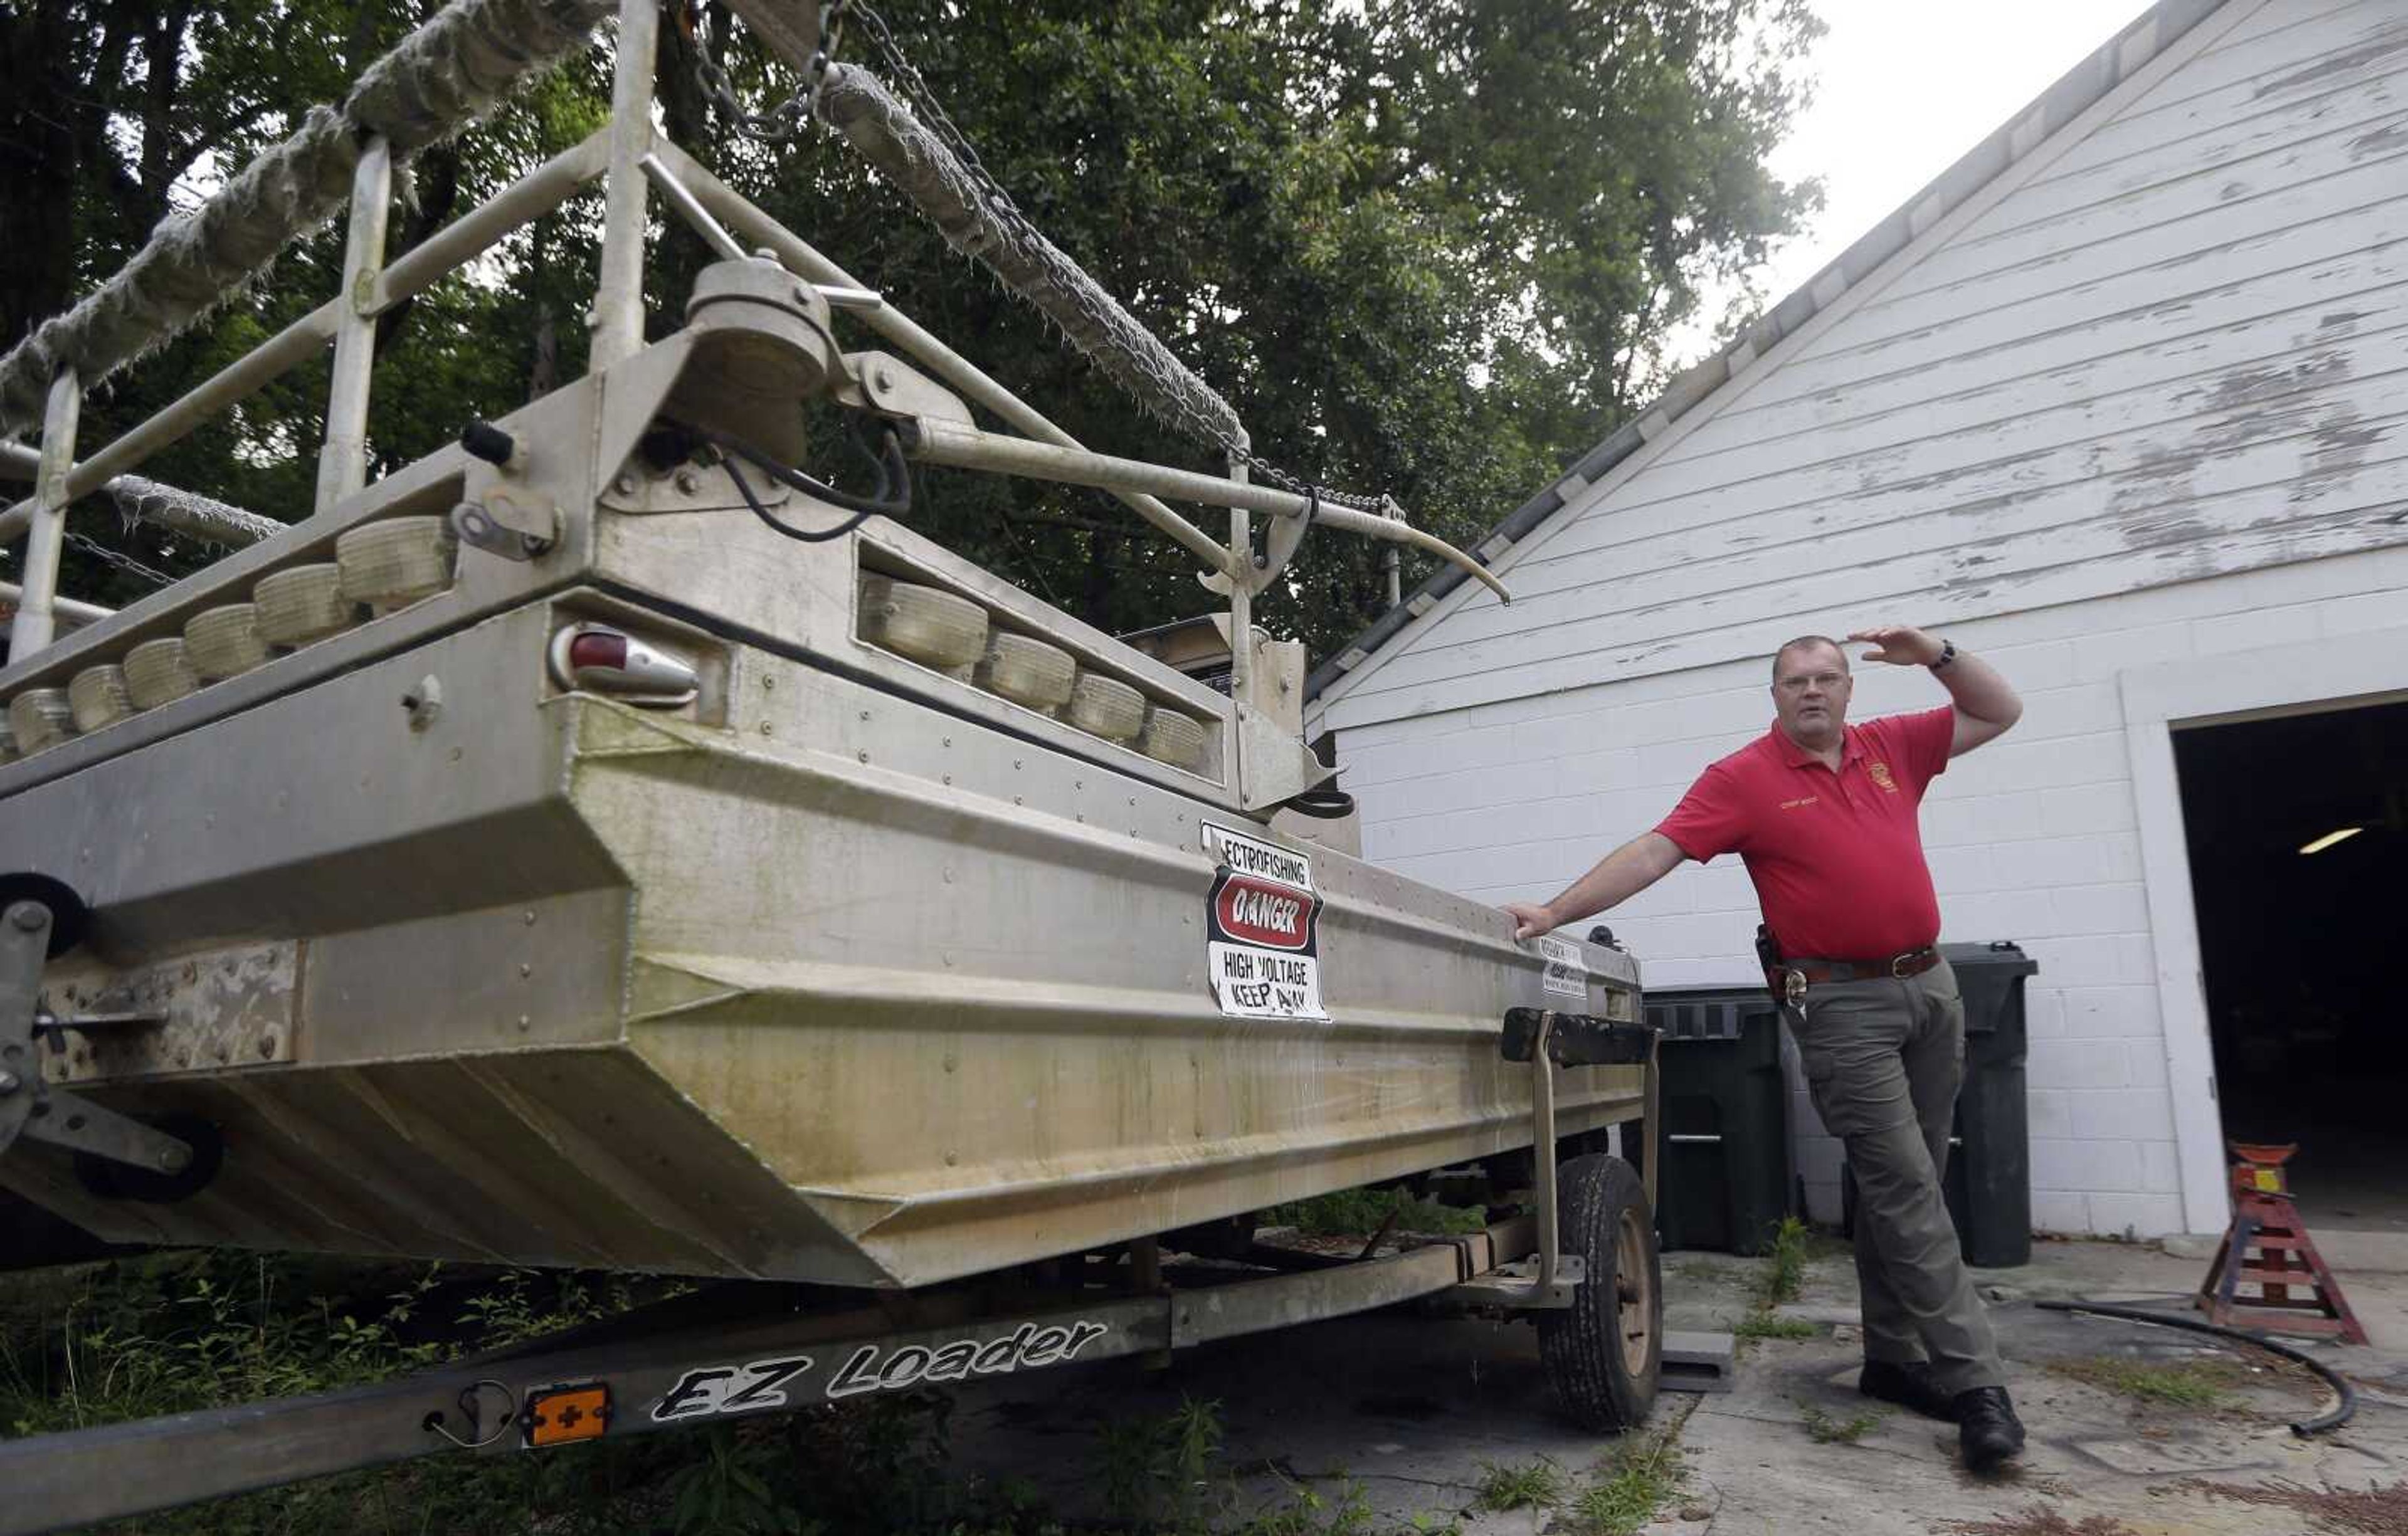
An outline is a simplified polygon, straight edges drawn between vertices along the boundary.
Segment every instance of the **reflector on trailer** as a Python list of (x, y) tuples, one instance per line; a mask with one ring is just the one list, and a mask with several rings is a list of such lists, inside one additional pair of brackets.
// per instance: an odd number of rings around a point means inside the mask
[(538, 1448), (598, 1438), (605, 1433), (612, 1414), (609, 1384), (601, 1382), (589, 1382), (537, 1390), (528, 1395), (522, 1419), (527, 1447)]

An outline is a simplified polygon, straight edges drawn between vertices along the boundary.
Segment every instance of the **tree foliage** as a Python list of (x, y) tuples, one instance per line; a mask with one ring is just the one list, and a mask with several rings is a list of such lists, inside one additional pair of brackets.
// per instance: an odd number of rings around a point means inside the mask
[[(894, 36), (1029, 217), (1239, 407), (1259, 452), (1316, 483), (1395, 494), (1422, 524), (1459, 540), (1479, 534), (1645, 401), (1667, 376), (1666, 342), (1712, 284), (1743, 272), (1810, 207), (1815, 190), (1773, 179), (1763, 162), (1803, 98), (1798, 61), (1818, 29), (1800, 0), (1038, 0), (889, 5)], [(12, 239), (0, 249), (0, 322), (10, 344), (122, 263), (160, 216), (194, 199), (424, 14), (349, 0), (12, 0), (0, 13), (0, 183), (8, 189)], [(756, 107), (794, 89), (724, 10), (678, 5), (663, 32), (661, 97), (669, 132), (753, 199), (1097, 448), (1216, 469), (1215, 454), (1154, 425), (824, 134), (781, 149), (738, 137), (693, 78), (697, 51), (718, 58)], [(590, 195), (539, 222), (381, 326), (371, 449), (383, 471), (579, 371), (597, 208)], [(1190, 559), (1101, 494), (927, 471), (917, 521), (937, 539), (1108, 629), (1132, 629), (1206, 607)], [(419, 160), (391, 245), (394, 254), (604, 120), (608, 55), (601, 46), (487, 123)], [(285, 519), (306, 514), (323, 406), (323, 369), (306, 370), (179, 445), (146, 472)], [(339, 230), (298, 245), (264, 282), (86, 405), (86, 452), (332, 293), (341, 267)], [(1326, 533), (1312, 538), (1266, 620), (1326, 650), (1378, 611), (1378, 548)], [(654, 244), (647, 293), (654, 334), (672, 327), (702, 250), (675, 227)], [(122, 602), (135, 579), (71, 557), (67, 590)], [(146, 531), (129, 539), (144, 560), (182, 569), (198, 558)], [(856, 24), (839, 54), (885, 73)]]

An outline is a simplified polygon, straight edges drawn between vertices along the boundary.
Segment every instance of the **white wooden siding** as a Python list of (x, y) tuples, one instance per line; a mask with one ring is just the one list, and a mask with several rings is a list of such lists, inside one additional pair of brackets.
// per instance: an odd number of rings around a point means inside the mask
[(2408, 542), (2408, 7), (2321, 0), (2239, 0), (2176, 45), (2173, 59), (2009, 171), (1997, 196), (1935, 230), (1733, 383), (1507, 558), (1513, 606), (1466, 588), (1330, 693), (1324, 719), (1342, 732), (1478, 703), (1706, 667), (1759, 652), (1800, 629), (1840, 627), (1874, 611), (1941, 623)]

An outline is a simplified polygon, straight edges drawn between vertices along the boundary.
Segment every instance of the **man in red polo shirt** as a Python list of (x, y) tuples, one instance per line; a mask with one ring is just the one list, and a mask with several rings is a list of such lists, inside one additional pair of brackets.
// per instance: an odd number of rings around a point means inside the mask
[(1544, 906), (1507, 903), (1523, 940), (1606, 910), (1656, 882), (1684, 860), (1740, 854), (1783, 959), (1769, 977), (1783, 993), (1813, 1102), (1828, 1128), (1843, 1141), (1858, 1190), (1856, 1244), (1867, 1352), (1860, 1390), (1957, 1424), (1967, 1465), (1988, 1471), (2024, 1446), (1985, 1312), (1966, 1271), (1940, 1187), (1963, 1060), (1963, 1008), (1952, 970), (1936, 949), (1941, 915), (1921, 846), (1917, 812), (1926, 786), (1955, 757), (1999, 736), (2020, 718), (2021, 700), (1993, 667), (1917, 629), (1889, 625), (1849, 636), (1873, 646), (1865, 660), (1928, 667), (1951, 697), (1947, 707), (1846, 725), (1852, 681), (1847, 654), (1829, 638), (1807, 636), (1783, 646), (1772, 665), (1776, 723), (1764, 736), (1708, 767), (1666, 820), (1613, 852)]

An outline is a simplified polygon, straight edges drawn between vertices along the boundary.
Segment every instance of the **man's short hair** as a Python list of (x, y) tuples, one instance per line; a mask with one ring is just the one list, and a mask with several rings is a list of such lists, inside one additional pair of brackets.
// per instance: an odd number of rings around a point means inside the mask
[(1771, 675), (1775, 683), (1780, 679), (1782, 661), (1790, 651), (1806, 647), (1819, 646), (1830, 648), (1839, 656), (1843, 674), (1851, 670), (1846, 653), (1837, 641), (1824, 635), (1805, 635), (1789, 640), (1778, 648), (1771, 661)]

